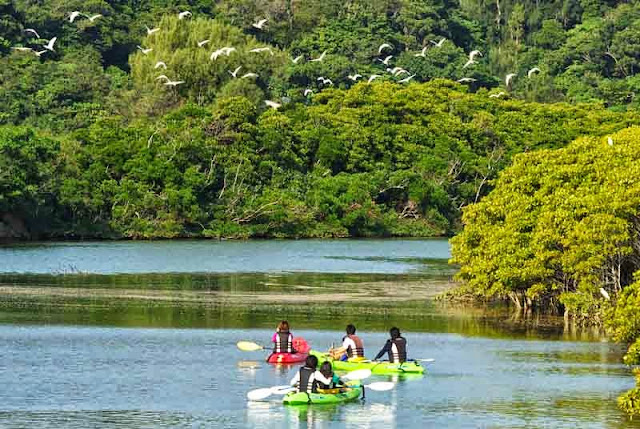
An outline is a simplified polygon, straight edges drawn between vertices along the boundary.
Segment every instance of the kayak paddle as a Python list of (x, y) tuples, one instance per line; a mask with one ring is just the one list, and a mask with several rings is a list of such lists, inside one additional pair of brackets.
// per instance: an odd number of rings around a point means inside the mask
[(386, 382), (382, 381), (384, 382), (376, 382), (365, 385), (363, 385), (363, 387), (376, 391), (387, 391), (392, 389), (395, 387), (395, 383), (391, 382)]
[[(286, 385), (284, 386), (276, 386), (251, 390), (247, 394), (247, 398), (252, 401), (264, 399), (274, 394), (285, 394), (296, 389), (294, 387)], [(371, 376), (371, 370), (367, 369), (359, 369), (351, 372), (340, 378), (343, 380), (362, 380)], [(380, 382), (384, 384), (389, 382)], [(378, 383), (372, 383), (373, 386)]]
[(262, 346), (256, 343), (248, 341), (240, 341), (236, 344), (238, 348), (239, 349), (243, 351), (252, 351), (265, 350), (264, 346)]

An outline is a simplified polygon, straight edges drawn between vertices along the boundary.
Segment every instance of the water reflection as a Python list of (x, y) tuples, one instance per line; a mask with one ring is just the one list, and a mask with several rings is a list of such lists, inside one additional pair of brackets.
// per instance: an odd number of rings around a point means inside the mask
[(522, 317), (503, 307), (478, 308), (438, 302), (425, 298), (446, 284), (446, 280), (416, 275), (365, 275), (296, 273), (277, 275), (277, 281), (267, 281), (271, 274), (207, 275), (146, 275), (84, 276), (0, 275), (0, 323), (35, 323), (132, 327), (239, 328), (272, 327), (274, 321), (287, 317), (296, 329), (332, 329), (354, 323), (362, 330), (384, 331), (397, 324), (407, 331), (436, 332), (455, 332), (470, 336), (501, 338), (554, 338), (588, 340), (601, 339), (601, 332), (580, 330), (573, 326), (564, 326), (561, 318), (532, 314)]
[[(386, 404), (378, 402), (370, 402), (375, 399), (368, 396), (363, 404), (351, 406), (347, 409), (345, 407), (345, 412), (344, 421), (348, 424), (361, 428), (380, 427), (395, 427), (396, 403), (392, 395), (391, 404)], [(379, 398), (378, 400), (387, 402), (389, 398)]]

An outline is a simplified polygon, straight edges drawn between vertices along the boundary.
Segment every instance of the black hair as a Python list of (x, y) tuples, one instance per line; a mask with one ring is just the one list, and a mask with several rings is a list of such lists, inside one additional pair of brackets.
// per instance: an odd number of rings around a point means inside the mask
[(326, 361), (322, 363), (322, 364), (319, 371), (326, 377), (328, 378), (332, 376), (333, 372), (331, 362), (327, 361)]
[(310, 355), (306, 358), (305, 365), (305, 366), (314, 369), (316, 369), (318, 364), (318, 360), (316, 356), (312, 355)]
[(392, 327), (390, 330), (390, 335), (392, 339), (396, 339), (400, 337), (400, 332), (399, 328), (395, 327)]
[(352, 324), (348, 324), (346, 328), (346, 332), (348, 335), (352, 335), (356, 333), (356, 327)]

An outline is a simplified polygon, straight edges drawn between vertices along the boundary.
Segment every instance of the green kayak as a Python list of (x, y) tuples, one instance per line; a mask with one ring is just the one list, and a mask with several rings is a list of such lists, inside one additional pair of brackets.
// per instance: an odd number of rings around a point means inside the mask
[(339, 389), (331, 389), (332, 392), (340, 392), (338, 393), (319, 393), (293, 392), (286, 395), (283, 400), (283, 403), (289, 405), (316, 404), (332, 404), (350, 401), (354, 400), (360, 397), (362, 392), (362, 387), (360, 386), (360, 382), (353, 382), (353, 385), (347, 388)]
[(376, 374), (420, 374), (424, 373), (425, 369), (418, 361), (409, 361), (402, 363), (393, 363), (380, 361), (378, 362), (374, 362), (369, 360), (363, 361), (345, 361), (333, 360), (329, 355), (312, 350), (309, 353), (316, 356), (318, 359), (320, 364), (325, 361), (330, 361), (335, 370), (346, 371), (352, 371), (362, 369), (369, 369)]

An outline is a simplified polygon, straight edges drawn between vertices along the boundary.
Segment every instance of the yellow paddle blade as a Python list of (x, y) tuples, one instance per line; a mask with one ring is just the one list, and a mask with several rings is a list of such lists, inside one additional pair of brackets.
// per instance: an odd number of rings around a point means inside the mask
[(238, 349), (242, 350), (243, 351), (253, 351), (262, 350), (265, 348), (264, 347), (253, 342), (245, 341), (239, 341), (237, 344)]

